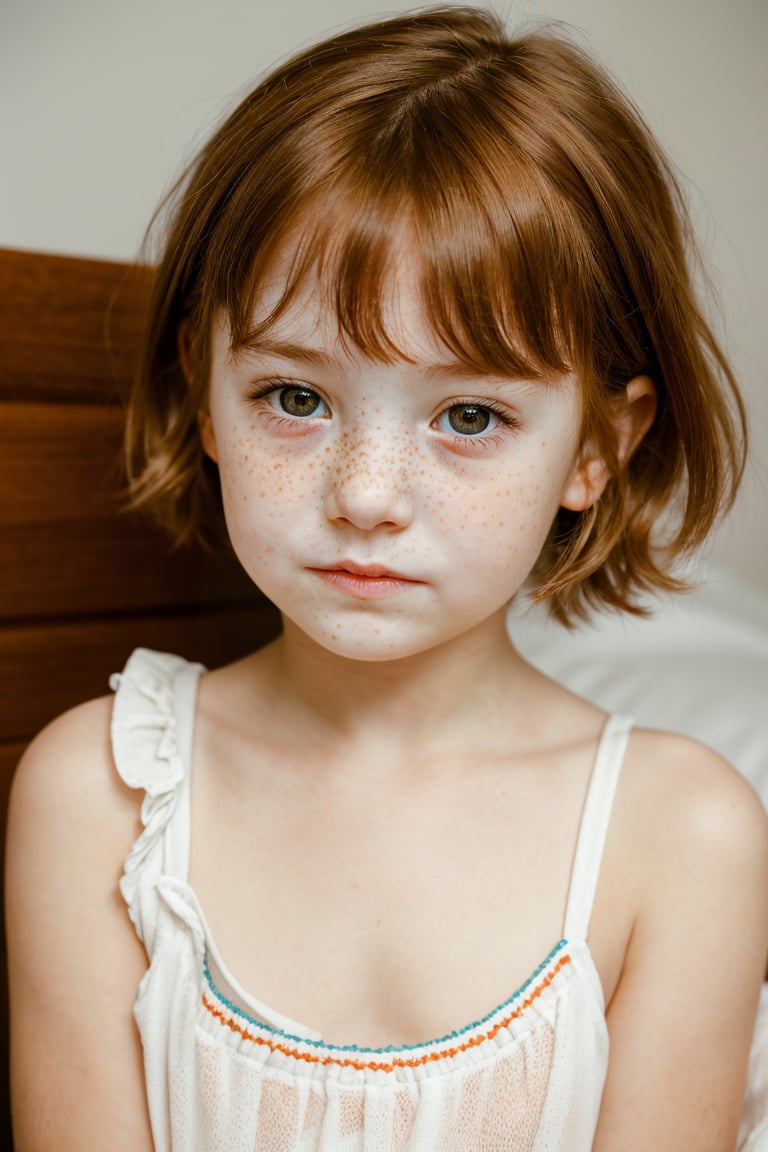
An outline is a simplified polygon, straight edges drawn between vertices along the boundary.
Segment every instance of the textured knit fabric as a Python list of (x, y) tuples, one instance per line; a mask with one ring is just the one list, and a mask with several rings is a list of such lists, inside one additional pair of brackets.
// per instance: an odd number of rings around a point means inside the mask
[(219, 956), (187, 878), (189, 850), (189, 765), (197, 681), (203, 669), (173, 656), (138, 649), (111, 685), (116, 688), (111, 735), (117, 769), (126, 784), (145, 791), (142, 812), (144, 830), (127, 856), (120, 888), (151, 963), (138, 991), (135, 1013), (143, 1044), (148, 1102), (156, 1152), (296, 1152), (309, 1149), (329, 1152), (581, 1152), (591, 1149), (608, 1062), (608, 1040), (601, 984), (586, 940), (607, 826), (631, 722), (622, 716), (609, 717), (599, 744), (579, 832), (562, 938), (527, 981), (501, 1005), (451, 1034), (417, 1045), (376, 1049), (328, 1044), (316, 1033), (264, 1006), (238, 987)]

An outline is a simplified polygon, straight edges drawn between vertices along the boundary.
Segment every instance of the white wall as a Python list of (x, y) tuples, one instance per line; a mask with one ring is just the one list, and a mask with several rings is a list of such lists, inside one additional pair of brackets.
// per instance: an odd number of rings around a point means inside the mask
[[(134, 254), (157, 198), (198, 142), (259, 72), (300, 45), (349, 22), (405, 10), (410, 4), (379, 5), (367, 0), (49, 0), (0, 0), (0, 141), (0, 245), (126, 259)], [(730, 350), (752, 412), (755, 451), (752, 468), (736, 511), (715, 542), (714, 560), (768, 592), (768, 354), (765, 346), (768, 246), (765, 216), (768, 197), (765, 110), (768, 105), (768, 4), (763, 0), (524, 0), (496, 6), (514, 17), (539, 15), (566, 20), (584, 30), (593, 48), (627, 86), (666, 147), (688, 177), (698, 228), (720, 289)]]

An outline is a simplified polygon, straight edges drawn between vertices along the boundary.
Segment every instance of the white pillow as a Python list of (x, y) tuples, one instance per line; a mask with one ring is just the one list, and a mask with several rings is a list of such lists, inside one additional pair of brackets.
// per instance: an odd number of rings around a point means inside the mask
[(571, 632), (546, 618), (545, 610), (515, 601), (508, 612), (508, 627), (511, 638), (522, 655), (547, 674), (606, 709), (630, 714), (643, 726), (674, 730), (694, 737), (720, 752), (752, 782), (768, 808), (768, 601), (727, 573), (712, 571), (694, 592), (657, 601), (651, 618), (641, 619), (621, 614), (605, 614)]

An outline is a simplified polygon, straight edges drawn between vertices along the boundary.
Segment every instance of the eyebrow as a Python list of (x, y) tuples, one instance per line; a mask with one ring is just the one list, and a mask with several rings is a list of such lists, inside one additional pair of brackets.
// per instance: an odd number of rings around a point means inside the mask
[(334, 362), (333, 357), (322, 350), (296, 343), (277, 340), (268, 336), (264, 336), (252, 341), (245, 341), (242, 347), (251, 353), (278, 357), (282, 359), (302, 362), (327, 368), (332, 366)]
[[(273, 356), (285, 360), (307, 364), (328, 370), (333, 368), (338, 362), (333, 356), (324, 350), (297, 342), (280, 340), (266, 335), (250, 341), (246, 340), (241, 347), (255, 355)], [(536, 385), (538, 381), (530, 376), (522, 375), (515, 377), (495, 372), (479, 372), (470, 365), (457, 360), (440, 364), (421, 365), (421, 370), (426, 377), (431, 378), (437, 383), (446, 380), (482, 376), (490, 382)]]

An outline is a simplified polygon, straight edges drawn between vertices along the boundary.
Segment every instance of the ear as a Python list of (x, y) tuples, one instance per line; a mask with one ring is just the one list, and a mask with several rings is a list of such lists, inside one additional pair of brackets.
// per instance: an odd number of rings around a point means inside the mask
[(218, 456), (215, 435), (210, 414), (207, 407), (198, 410), (197, 419), (201, 443), (204, 451), (207, 456), (216, 463), (218, 463)]
[[(621, 409), (612, 421), (615, 457), (620, 469), (627, 463), (653, 423), (657, 408), (657, 395), (655, 386), (649, 376), (642, 375), (634, 378), (627, 384)], [(592, 506), (602, 494), (611, 475), (608, 464), (599, 448), (589, 440), (582, 448), (564, 488), (561, 498), (561, 506), (573, 511), (583, 511)]]
[[(180, 323), (177, 330), (177, 348), (180, 364), (188, 387), (192, 388), (194, 384), (193, 354), (191, 332), (189, 322), (185, 317)], [(203, 450), (214, 462), (218, 462), (216, 442), (209, 410), (207, 404), (205, 408), (198, 409), (197, 419)]]

